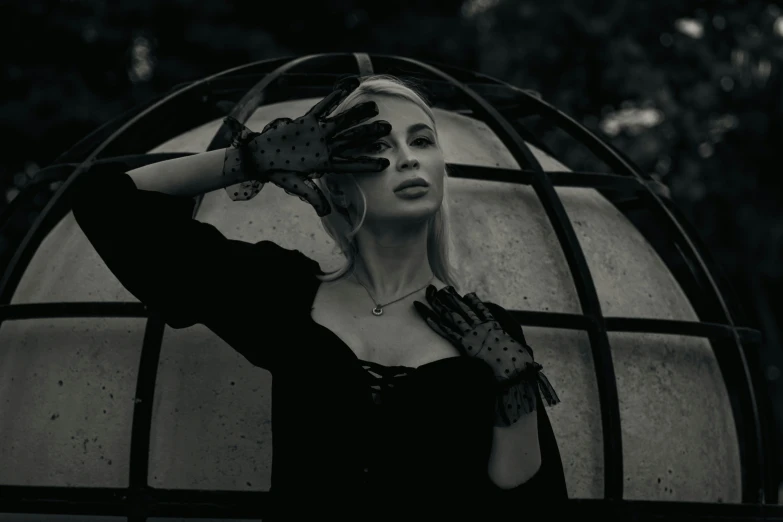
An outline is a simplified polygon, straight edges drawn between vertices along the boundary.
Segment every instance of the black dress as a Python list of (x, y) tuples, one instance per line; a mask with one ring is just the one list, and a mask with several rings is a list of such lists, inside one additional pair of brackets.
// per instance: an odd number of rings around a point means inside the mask
[(310, 314), (322, 271), (318, 263), (297, 250), (288, 250), (271, 241), (252, 243), (228, 239), (213, 226), (193, 219), (194, 199), (138, 189), (131, 178), (122, 171), (87, 171), (71, 189), (71, 202), (75, 219), (109, 269), (130, 292), (174, 329), (186, 328), (201, 322), (253, 364), (272, 372), (273, 455), (271, 498), (275, 517), (265, 516), (263, 520), (301, 519), (305, 512), (343, 519), (376, 520), (383, 517), (409, 519), (430, 509), (445, 517), (473, 514), (487, 520), (506, 513), (530, 520), (531, 511), (544, 510), (568, 497), (557, 443), (540, 396), (537, 401), (542, 467), (531, 480), (513, 490), (501, 490), (490, 481), (486, 470), (491, 447), (494, 406), (494, 375), (488, 364), (471, 357), (452, 357), (414, 368), (390, 368), (360, 360), (336, 334), (312, 320)]

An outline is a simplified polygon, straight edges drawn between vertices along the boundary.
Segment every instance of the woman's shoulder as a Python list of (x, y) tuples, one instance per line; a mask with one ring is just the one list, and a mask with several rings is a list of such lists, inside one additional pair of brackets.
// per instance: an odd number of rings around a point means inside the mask
[(263, 257), (266, 263), (272, 262), (273, 266), (282, 271), (290, 271), (315, 275), (316, 274), (321, 275), (325, 273), (321, 268), (319, 262), (301, 251), (297, 249), (289, 249), (271, 240), (262, 240), (252, 244), (258, 255)]
[[(290, 249), (270, 240), (261, 240), (252, 245), (256, 252), (254, 256), (260, 269), (265, 272), (253, 277), (257, 291), (260, 295), (274, 297), (278, 309), (285, 311), (284, 318), (303, 318), (308, 317), (319, 286), (321, 282), (316, 276), (325, 274), (317, 260), (297, 249)], [(252, 267), (246, 269), (252, 274)]]

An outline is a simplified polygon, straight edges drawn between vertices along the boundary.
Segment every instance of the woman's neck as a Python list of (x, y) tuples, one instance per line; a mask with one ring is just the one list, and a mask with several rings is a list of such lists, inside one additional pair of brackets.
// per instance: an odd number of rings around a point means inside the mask
[(433, 273), (430, 267), (427, 246), (427, 232), (425, 228), (413, 235), (403, 238), (394, 238), (387, 236), (382, 239), (372, 236), (359, 238), (358, 245), (359, 255), (355, 261), (352, 277), (364, 286), (377, 303), (387, 303), (425, 286), (433, 281)]

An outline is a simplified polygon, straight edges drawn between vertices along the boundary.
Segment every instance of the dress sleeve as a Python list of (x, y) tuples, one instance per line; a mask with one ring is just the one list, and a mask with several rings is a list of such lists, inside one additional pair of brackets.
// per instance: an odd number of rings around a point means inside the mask
[(279, 325), (289, 317), (300, 317), (309, 306), (306, 281), (317, 281), (311, 274), (323, 273), (317, 263), (298, 251), (285, 249), (270, 240), (252, 243), (226, 238), (215, 226), (193, 219), (194, 198), (138, 189), (130, 176), (120, 170), (92, 169), (83, 174), (71, 189), (71, 204), (75, 220), (106, 265), (126, 289), (169, 326), (176, 329), (186, 328), (198, 323), (205, 325), (245, 356), (253, 364), (271, 370), (277, 359), (275, 352), (285, 348), (264, 344), (263, 324)]

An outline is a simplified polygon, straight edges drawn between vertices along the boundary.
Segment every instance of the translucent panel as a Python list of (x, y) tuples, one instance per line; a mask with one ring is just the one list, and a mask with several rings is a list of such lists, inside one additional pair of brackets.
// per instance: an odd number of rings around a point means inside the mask
[(0, 327), (0, 444), (0, 484), (36, 486), (127, 487), (133, 406), (145, 321), (140, 319), (69, 319), (4, 321)]
[(622, 424), (625, 498), (631, 500), (650, 500), (741, 503), (741, 470), (737, 434), (728, 393), (709, 342), (701, 338), (666, 335), (616, 332), (609, 334), (616, 372)]
[[(562, 250), (540, 202), (530, 186), (451, 178), (447, 183), (453, 237), (452, 262), (462, 270), (460, 284), (481, 297), (513, 309), (580, 313), (578, 297)], [(341, 254), (334, 252), (335, 244), (324, 231), (320, 220), (310, 205), (287, 195), (273, 184), (267, 184), (258, 196), (247, 202), (232, 202), (223, 190), (206, 193), (198, 213), (199, 220), (213, 224), (228, 237), (253, 242), (268, 239), (291, 249), (299, 250), (320, 262), (324, 270), (330, 271), (342, 266), (344, 259)], [(437, 125), (447, 162), (517, 169), (517, 164), (504, 146), (484, 123), (461, 115), (436, 110)], [(222, 120), (217, 120), (157, 147), (154, 152), (204, 151)], [(271, 119), (285, 115), (304, 113), (317, 99), (260, 107), (246, 125), (252, 129), (261, 129)]]
[(597, 290), (602, 310), (605, 316), (616, 316), (697, 321), (697, 317), (685, 293), (657, 252), (633, 224), (598, 192), (594, 189), (566, 187), (556, 189), (565, 207), (584, 253)]
[(464, 271), (464, 292), (476, 292), (481, 298), (492, 301), (511, 309), (577, 313), (581, 311), (576, 292), (562, 249), (538, 199), (531, 187), (511, 184), (490, 183), (468, 180), (453, 180), (451, 195), (454, 210), (452, 217), (457, 259)]
[(81, 515), (40, 515), (33, 513), (0, 513), (0, 522), (124, 522), (128, 517), (110, 517)]
[(569, 498), (604, 498), (604, 459), (601, 414), (592, 353), (587, 333), (580, 331), (523, 326), (526, 339), (535, 351), (536, 360), (543, 365), (545, 374), (561, 399), (561, 403), (546, 409), (558, 443), (567, 484)]
[(150, 444), (150, 461), (148, 482), (152, 487), (174, 489), (207, 489), (253, 491), (268, 491), (270, 486), (272, 446), (271, 433), (271, 373), (250, 364), (225, 342), (205, 327), (197, 325), (187, 329), (166, 329), (163, 342), (155, 393)]
[(12, 298), (12, 303), (69, 302), (90, 301), (116, 301), (139, 302), (136, 298), (123, 287), (101, 259), (69, 212), (49, 233), (36, 251), (24, 273)]
[[(154, 487), (178, 489), (268, 490), (270, 484), (272, 448), (271, 435), (271, 376), (264, 370), (254, 367), (206, 328), (196, 326), (189, 329), (166, 331), (153, 410), (149, 483)], [(547, 410), (557, 437), (571, 498), (603, 498), (603, 445), (595, 373), (587, 336), (584, 332), (525, 327), (526, 337), (536, 351), (536, 357), (546, 369), (546, 373), (563, 402)]]

